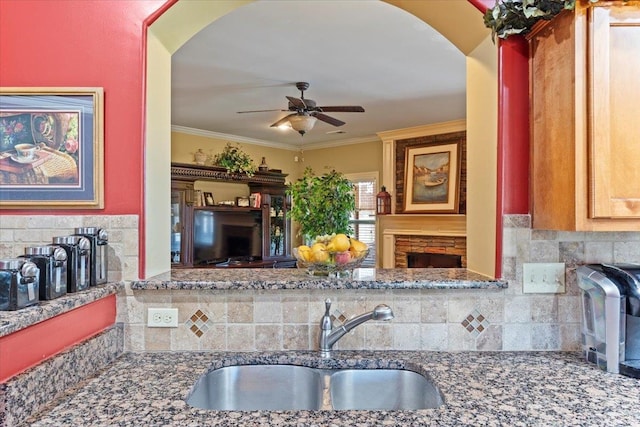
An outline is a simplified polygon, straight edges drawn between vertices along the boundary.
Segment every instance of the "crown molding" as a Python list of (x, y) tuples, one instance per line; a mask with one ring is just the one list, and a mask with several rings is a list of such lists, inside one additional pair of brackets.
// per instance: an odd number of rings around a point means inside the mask
[(301, 147), (294, 145), (278, 142), (261, 140), (243, 137), (235, 135), (221, 133), (186, 127), (174, 125), (172, 125), (171, 130), (176, 132), (210, 138), (223, 139), (235, 143), (243, 143), (255, 145), (266, 146), (274, 148), (284, 149), (294, 151), (300, 151)]
[(466, 119), (461, 119), (450, 121), (402, 129), (379, 132), (377, 134), (383, 141), (392, 140), (398, 140), (425, 136), (432, 135), (436, 135), (445, 133), (462, 131), (466, 130)]
[(379, 142), (381, 139), (374, 135), (367, 137), (344, 139), (340, 140), (315, 143), (299, 147), (300, 150), (327, 148), (340, 146), (351, 145), (373, 142)]
[(312, 149), (328, 148), (332, 147), (365, 143), (381, 140), (375, 135), (367, 137), (346, 139), (308, 144), (309, 145), (292, 145), (279, 142), (254, 139), (234, 135), (215, 132), (175, 125), (171, 125), (171, 130), (175, 132), (210, 138), (222, 139), (237, 143), (243, 143), (270, 147), (289, 150), (297, 152)]

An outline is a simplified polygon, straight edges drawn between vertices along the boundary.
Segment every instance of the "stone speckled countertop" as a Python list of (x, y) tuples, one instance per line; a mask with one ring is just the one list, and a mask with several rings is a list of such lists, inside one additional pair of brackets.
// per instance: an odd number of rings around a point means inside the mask
[[(640, 380), (603, 372), (574, 353), (539, 352), (535, 353), (511, 353), (369, 352), (337, 351), (332, 359), (323, 359), (313, 352), (245, 353), (126, 353), (96, 377), (84, 382), (25, 423), (33, 427), (70, 425), (97, 426), (385, 426), (607, 426), (640, 426)], [(354, 367), (359, 368), (404, 368), (428, 374), (440, 388), (445, 400), (444, 406), (436, 409), (401, 411), (213, 411), (192, 408), (183, 401), (197, 378), (208, 370), (234, 364), (262, 364), (267, 363), (292, 364), (324, 368)]]
[(107, 284), (89, 288), (83, 291), (67, 294), (54, 300), (42, 301), (35, 305), (13, 311), (0, 311), (0, 337), (7, 335), (37, 323), (54, 317), (77, 308), (118, 292), (118, 290), (124, 287), (124, 283), (120, 282), (115, 282)]
[(251, 289), (259, 290), (268, 289), (453, 289), (506, 288), (508, 282), (491, 278), (465, 269), (445, 268), (389, 269), (362, 268), (354, 270), (352, 278), (331, 279), (326, 277), (311, 276), (303, 269), (245, 269), (235, 268), (231, 269), (217, 268), (213, 269), (198, 268), (194, 269), (175, 269), (168, 273), (144, 280), (132, 281), (130, 286), (134, 290), (179, 289)]

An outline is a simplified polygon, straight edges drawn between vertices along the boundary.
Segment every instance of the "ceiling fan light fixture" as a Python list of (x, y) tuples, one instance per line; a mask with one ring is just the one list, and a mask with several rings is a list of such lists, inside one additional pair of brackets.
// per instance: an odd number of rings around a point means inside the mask
[(292, 128), (303, 136), (307, 132), (313, 128), (317, 120), (314, 116), (306, 115), (296, 115), (289, 118), (289, 122)]

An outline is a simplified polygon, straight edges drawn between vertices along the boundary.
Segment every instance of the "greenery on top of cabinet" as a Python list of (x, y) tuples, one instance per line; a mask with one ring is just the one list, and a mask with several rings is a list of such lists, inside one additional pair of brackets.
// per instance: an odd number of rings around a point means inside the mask
[[(496, 0), (495, 6), (487, 10), (484, 16), (484, 22), (486, 27), (491, 28), (492, 32), (492, 39), (495, 43), (495, 36), (505, 39), (514, 34), (525, 34), (529, 32), (535, 23), (541, 20), (551, 20), (558, 14), (564, 10), (573, 10), (575, 7), (576, 0)], [(588, 0), (593, 4), (599, 0)]]

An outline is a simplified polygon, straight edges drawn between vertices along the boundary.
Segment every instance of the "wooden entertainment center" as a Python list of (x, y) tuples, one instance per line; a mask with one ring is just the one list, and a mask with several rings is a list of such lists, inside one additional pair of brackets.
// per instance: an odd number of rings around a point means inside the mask
[[(286, 193), (285, 174), (272, 171), (257, 171), (252, 177), (245, 174), (228, 173), (223, 167), (195, 165), (182, 163), (171, 163), (171, 268), (192, 267), (223, 268), (286, 268), (295, 267), (295, 259), (291, 255), (291, 225), (288, 213), (290, 202)], [(238, 217), (249, 216), (260, 218), (260, 246), (253, 255), (234, 256), (229, 259), (213, 259), (204, 261), (196, 256), (194, 249), (195, 217), (206, 213), (211, 216), (233, 214)], [(260, 206), (194, 206), (194, 182), (202, 180), (235, 183), (246, 183), (251, 194), (260, 193)]]

